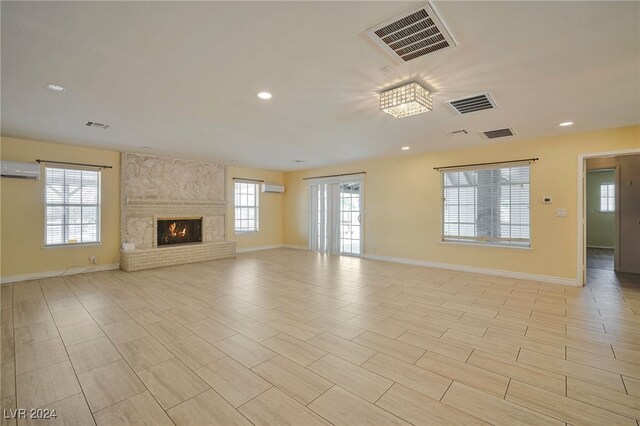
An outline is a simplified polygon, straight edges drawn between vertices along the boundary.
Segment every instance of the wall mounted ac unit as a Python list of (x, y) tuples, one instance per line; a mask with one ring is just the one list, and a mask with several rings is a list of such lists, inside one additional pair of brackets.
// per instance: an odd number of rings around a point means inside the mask
[(29, 163), (15, 162), (3, 161), (0, 162), (1, 172), (1, 177), (7, 177), (38, 180), (40, 179), (40, 164), (36, 163)]
[(265, 193), (284, 193), (285, 191), (285, 186), (283, 185), (276, 184), (262, 183), (262, 192)]

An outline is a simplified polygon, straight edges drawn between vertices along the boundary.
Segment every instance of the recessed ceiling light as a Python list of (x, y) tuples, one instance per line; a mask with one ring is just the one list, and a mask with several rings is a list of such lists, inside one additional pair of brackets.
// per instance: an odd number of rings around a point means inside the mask
[(256, 96), (261, 99), (265, 100), (270, 99), (272, 98), (272, 94), (268, 92), (258, 92)]
[(47, 83), (45, 86), (46, 89), (56, 92), (64, 92), (65, 90), (66, 89), (62, 86), (57, 84), (49, 83)]
[(141, 146), (142, 149), (148, 150), (152, 150), (152, 147), (150, 146)]
[(406, 151), (410, 149), (410, 148), (409, 146), (405, 146), (400, 149)]
[(561, 127), (566, 127), (571, 126), (575, 123), (572, 121), (566, 121), (568, 122), (563, 122), (558, 125)]

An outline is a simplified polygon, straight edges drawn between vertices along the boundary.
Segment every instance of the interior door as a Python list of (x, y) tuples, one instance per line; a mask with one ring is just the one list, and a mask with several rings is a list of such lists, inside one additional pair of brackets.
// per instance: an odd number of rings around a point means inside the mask
[(309, 183), (310, 204), (309, 209), (310, 214), (309, 245), (310, 250), (322, 253), (356, 256), (362, 256), (363, 252), (362, 238), (363, 234), (362, 213), (362, 190), (363, 186), (361, 178), (352, 178), (348, 179), (315, 181)]
[(640, 273), (640, 158), (640, 154), (628, 155), (618, 157), (619, 167), (619, 184), (617, 189), (618, 213), (618, 246), (619, 250), (616, 254), (616, 270), (621, 272), (634, 273)]

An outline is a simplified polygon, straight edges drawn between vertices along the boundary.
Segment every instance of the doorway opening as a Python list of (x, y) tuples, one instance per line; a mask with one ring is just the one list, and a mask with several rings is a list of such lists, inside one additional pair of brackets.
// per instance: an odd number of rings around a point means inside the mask
[(322, 253), (355, 256), (361, 257), (363, 253), (363, 180), (362, 175), (353, 175), (322, 179), (315, 179), (309, 180), (310, 218), (309, 249)]
[(579, 201), (578, 248), (579, 252), (578, 279), (581, 284), (602, 280), (623, 286), (640, 286), (640, 208), (640, 150), (634, 149), (625, 151), (588, 154), (581, 154), (579, 160)]
[[(597, 168), (603, 161), (599, 159), (589, 159), (586, 163), (587, 168), (586, 177), (586, 228), (587, 268), (614, 271), (615, 248), (616, 202), (616, 168)], [(614, 157), (610, 157), (611, 166), (617, 163)]]

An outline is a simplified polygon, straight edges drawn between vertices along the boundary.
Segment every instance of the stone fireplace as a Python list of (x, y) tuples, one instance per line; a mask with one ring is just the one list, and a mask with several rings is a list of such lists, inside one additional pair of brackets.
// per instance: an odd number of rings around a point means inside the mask
[(135, 244), (135, 249), (121, 250), (120, 263), (122, 270), (133, 271), (165, 266), (235, 257), (235, 242), (226, 242), (225, 227), (226, 219), (225, 168), (221, 165), (204, 161), (177, 159), (132, 153), (122, 153), (121, 163), (121, 242)]

